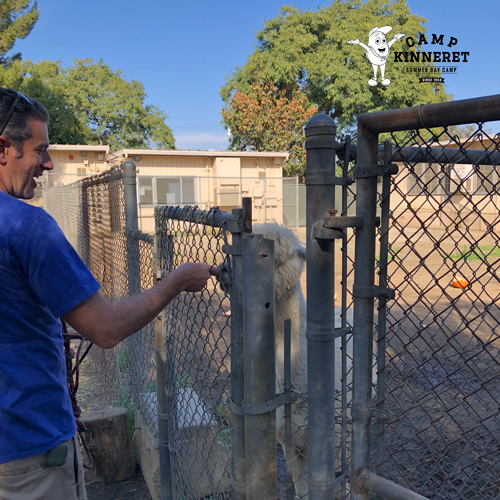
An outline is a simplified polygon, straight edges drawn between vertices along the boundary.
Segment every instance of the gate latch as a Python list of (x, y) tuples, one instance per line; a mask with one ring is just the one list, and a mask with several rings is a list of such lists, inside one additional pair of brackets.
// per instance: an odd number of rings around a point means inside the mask
[(375, 407), (367, 408), (368, 409), (363, 409), (352, 407), (351, 410), (351, 417), (355, 420), (369, 420), (373, 418), (383, 421), (388, 421), (391, 417), (391, 411), (384, 409), (385, 410), (380, 410)]
[(363, 220), (361, 217), (345, 216), (335, 216), (335, 213), (330, 216), (324, 218), (324, 222), (323, 227), (328, 228), (334, 229), (353, 228), (359, 228), (363, 227)]
[(354, 284), (353, 289), (353, 297), (366, 298), (377, 298), (382, 299), (391, 300), (395, 298), (395, 294), (394, 290), (374, 285), (370, 286), (363, 286)]
[(233, 413), (240, 416), (245, 414), (250, 415), (258, 415), (272, 412), (281, 406), (297, 401), (300, 396), (294, 392), (288, 392), (290, 393), (277, 394), (276, 399), (260, 404), (248, 404), (242, 401), (242, 406), (237, 406), (230, 397), (227, 399), (230, 408)]
[(387, 164), (383, 165), (357, 166), (355, 169), (355, 178), (366, 178), (382, 176), (390, 175), (394, 175), (398, 173), (400, 168), (395, 164)]
[(333, 209), (329, 211), (329, 216), (324, 218), (323, 223), (319, 222), (314, 225), (312, 235), (314, 239), (321, 239), (326, 240), (341, 239), (343, 236), (343, 228), (359, 228), (363, 227), (363, 220), (361, 217), (343, 216), (336, 217), (337, 210)]

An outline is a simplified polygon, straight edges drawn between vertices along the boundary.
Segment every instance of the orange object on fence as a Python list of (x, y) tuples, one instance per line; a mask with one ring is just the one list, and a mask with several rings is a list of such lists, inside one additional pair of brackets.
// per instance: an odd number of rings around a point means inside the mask
[(470, 284), (469, 283), (465, 278), (458, 276), (452, 280), (452, 285), (456, 288), (462, 289), (468, 286)]

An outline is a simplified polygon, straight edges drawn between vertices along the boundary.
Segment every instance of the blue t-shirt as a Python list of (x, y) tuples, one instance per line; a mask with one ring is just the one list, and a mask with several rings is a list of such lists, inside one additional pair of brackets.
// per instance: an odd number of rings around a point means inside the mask
[(63, 234), (54, 219), (42, 209), (27, 204), (0, 191), (0, 463), (36, 455), (47, 451), (75, 434), (76, 427), (66, 382), (66, 371), (61, 322), (59, 318), (98, 290), (100, 286)]

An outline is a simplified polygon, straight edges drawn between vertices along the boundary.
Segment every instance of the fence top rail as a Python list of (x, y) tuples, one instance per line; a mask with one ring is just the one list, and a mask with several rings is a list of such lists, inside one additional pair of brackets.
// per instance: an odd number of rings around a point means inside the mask
[(186, 206), (186, 207), (162, 205), (157, 205), (155, 208), (155, 218), (170, 219), (184, 221), (216, 227), (221, 227), (232, 233), (242, 233), (243, 227), (241, 218), (222, 211), (217, 208), (213, 208), (208, 211), (201, 210), (196, 206)]
[[(393, 154), (391, 161), (396, 162), (407, 162), (416, 163), (420, 162), (433, 163), (472, 164), (477, 165), (500, 165), (500, 152), (492, 150), (470, 150), (451, 148), (431, 148), (424, 144), (416, 146), (406, 146), (397, 148)], [(357, 144), (351, 144), (349, 149), (350, 159), (357, 160)], [(378, 159), (384, 161), (384, 145), (378, 146)], [(345, 159), (345, 143), (342, 148), (337, 150), (339, 158)]]
[(80, 182), (86, 187), (90, 187), (108, 183), (112, 181), (122, 179), (123, 177), (123, 170), (119, 167), (112, 167), (111, 169), (102, 173), (89, 177), (88, 177), (76, 182)]
[(126, 229), (126, 233), (132, 238), (136, 239), (136, 240), (145, 242), (146, 243), (153, 244), (154, 242), (154, 238), (152, 235), (139, 231), (135, 231), (128, 229)]
[(489, 96), (434, 104), (422, 105), (415, 107), (390, 110), (361, 114), (358, 118), (358, 126), (374, 133), (379, 133), (448, 126), (455, 125), (461, 125), (476, 122), (484, 122), (500, 120), (500, 94)]
[(48, 180), (52, 176), (63, 177), (78, 177), (78, 179), (70, 183), (60, 186), (50, 186), (45, 189), (59, 188), (66, 189), (70, 187), (81, 186), (85, 186), (86, 188), (108, 183), (112, 181), (122, 179), (123, 177), (123, 172), (120, 167), (113, 167), (109, 170), (92, 176), (79, 176), (78, 174), (45, 172), (44, 175)]

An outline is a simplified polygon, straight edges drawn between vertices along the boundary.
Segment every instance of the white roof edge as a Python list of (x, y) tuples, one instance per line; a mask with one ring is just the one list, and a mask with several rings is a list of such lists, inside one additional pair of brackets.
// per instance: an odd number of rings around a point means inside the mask
[(93, 151), (100, 151), (109, 152), (109, 145), (77, 145), (65, 144), (67, 145), (61, 144), (50, 144), (48, 150), (60, 150)]
[(130, 156), (151, 155), (168, 156), (190, 156), (213, 157), (278, 157), (287, 158), (290, 154), (287, 152), (259, 152), (237, 151), (198, 151), (176, 150), (151, 150), (129, 149), (119, 149), (112, 154), (115, 156), (123, 156), (127, 154)]

